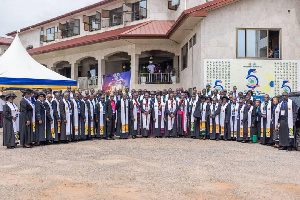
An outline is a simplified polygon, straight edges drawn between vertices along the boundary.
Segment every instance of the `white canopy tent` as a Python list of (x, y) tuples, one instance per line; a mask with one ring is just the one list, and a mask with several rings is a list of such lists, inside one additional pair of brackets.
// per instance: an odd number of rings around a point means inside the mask
[(4, 89), (9, 88), (45, 88), (60, 89), (64, 89), (68, 86), (75, 87), (77, 86), (77, 82), (61, 75), (53, 71), (42, 65), (36, 61), (31, 57), (23, 46), (18, 35), (17, 34), (10, 47), (7, 50), (0, 58), (0, 88)]

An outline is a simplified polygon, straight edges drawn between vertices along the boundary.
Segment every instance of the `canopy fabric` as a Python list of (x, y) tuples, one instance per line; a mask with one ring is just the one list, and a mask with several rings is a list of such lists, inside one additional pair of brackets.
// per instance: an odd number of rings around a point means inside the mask
[(77, 82), (71, 79), (65, 77), (53, 71), (42, 65), (33, 59), (28, 53), (23, 46), (17, 34), (10, 47), (7, 50), (0, 58), (0, 88), (45, 88), (60, 89), (64, 89), (68, 86), (75, 87), (77, 86)]

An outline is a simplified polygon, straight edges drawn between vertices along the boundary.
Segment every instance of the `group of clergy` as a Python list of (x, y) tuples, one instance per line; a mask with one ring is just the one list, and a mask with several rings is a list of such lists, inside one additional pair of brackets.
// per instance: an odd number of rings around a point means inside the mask
[(129, 91), (128, 87), (122, 90), (112, 92), (99, 90), (96, 93), (94, 89), (83, 91), (79, 89), (77, 93), (69, 86), (65, 92), (46, 89), (42, 91), (28, 89), (22, 90), (23, 96), (20, 102), (20, 109), (14, 102), (16, 95), (12, 92), (5, 97), (6, 102), (3, 107), (3, 145), (10, 149), (15, 148), (18, 143), (25, 148), (56, 143), (67, 143), (73, 141), (89, 140), (94, 138), (112, 140), (117, 136), (121, 139), (127, 139), (131, 136), (134, 140), (138, 135), (145, 138), (153, 136), (157, 138), (168, 137), (189, 137), (194, 139), (227, 140), (233, 140), (244, 143), (251, 143), (257, 138), (261, 144), (272, 146), (281, 150), (291, 151), (295, 143), (295, 122), (297, 118), (297, 109), (295, 103), (289, 99), (287, 93), (283, 93), (281, 103), (277, 97), (270, 99), (269, 95), (264, 95), (264, 102), (254, 99), (252, 91), (238, 93), (236, 87), (229, 93), (225, 90), (220, 91), (216, 89), (212, 91), (209, 85), (198, 93), (195, 87), (190, 94), (181, 88), (172, 91), (172, 89), (160, 91), (134, 90)]

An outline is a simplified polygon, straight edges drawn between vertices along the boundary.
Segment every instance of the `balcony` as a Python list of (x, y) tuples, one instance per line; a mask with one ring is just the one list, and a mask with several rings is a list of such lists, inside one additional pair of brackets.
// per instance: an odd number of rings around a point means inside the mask
[(152, 73), (154, 74), (146, 73), (139, 73), (138, 82), (140, 84), (174, 84), (178, 83), (178, 77), (172, 73)]

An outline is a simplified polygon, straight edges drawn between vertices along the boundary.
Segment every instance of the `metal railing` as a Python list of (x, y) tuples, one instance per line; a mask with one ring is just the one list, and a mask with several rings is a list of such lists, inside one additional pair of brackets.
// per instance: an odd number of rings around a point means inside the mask
[(89, 78), (87, 77), (78, 77), (78, 88), (87, 89), (95, 87), (99, 86), (98, 85), (98, 76), (94, 76)]
[(176, 84), (178, 81), (178, 77), (173, 75), (172, 73), (139, 73), (139, 84)]

